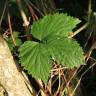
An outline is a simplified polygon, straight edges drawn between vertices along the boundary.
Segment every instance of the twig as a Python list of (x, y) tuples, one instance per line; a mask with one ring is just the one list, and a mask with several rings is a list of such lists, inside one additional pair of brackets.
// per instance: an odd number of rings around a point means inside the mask
[[(5, 96), (4, 93), (7, 95), (8, 95), (8, 93), (5, 87), (3, 87), (5, 86), (1, 84), (1, 81), (0, 83), (0, 87), (2, 87), (4, 92), (3, 91), (3, 95), (1, 96)], [(1, 93), (1, 89), (0, 91)]]
[(22, 5), (20, 0), (16, 0), (17, 2), (18, 7), (23, 20), (25, 28), (26, 27), (29, 25), (29, 21), (27, 19), (26, 14), (25, 14), (23, 9), (22, 6)]
[(51, 72), (57, 71), (60, 70), (68, 69), (68, 67), (62, 67), (60, 68), (52, 69)]
[[(16, 46), (16, 42), (13, 35), (11, 23), (9, 11), (8, 9), (8, 23), (11, 36), (11, 37), (13, 41), (14, 46)], [(8, 7), (8, 6), (7, 5), (7, 7)]]
[(55, 96), (57, 96), (58, 92), (59, 93), (61, 85), (61, 74), (60, 73), (61, 69), (60, 71), (61, 65), (59, 69), (58, 68), (58, 73), (59, 83), (57, 91), (55, 94)]
[(85, 49), (89, 41), (92, 34), (92, 32), (90, 32), (88, 37), (84, 45), (84, 47)]
[(63, 96), (65, 89), (66, 88), (70, 89), (68, 88), (70, 87), (68, 87), (71, 81), (77, 73), (78, 69), (77, 68), (73, 75), (67, 83), (61, 95), (62, 96)]
[(76, 86), (71, 95), (72, 96), (73, 96), (75, 92), (79, 85), (82, 78), (92, 67), (96, 65), (96, 62), (92, 64), (81, 76), (81, 77), (78, 82)]
[(89, 0), (88, 9), (88, 20), (90, 20), (91, 12), (92, 12), (91, 5), (92, 7), (91, 0)]
[(70, 36), (68, 37), (70, 38), (74, 37), (76, 35), (87, 27), (88, 23), (85, 24), (76, 31)]
[(24, 0), (30, 11), (31, 15), (33, 19), (33, 21), (38, 20), (38, 18), (35, 14), (34, 10), (32, 8), (29, 4), (27, 0)]
[(24, 72), (23, 70), (21, 73), (21, 74), (26, 84), (26, 85), (28, 88), (31, 94), (33, 95), (33, 91), (31, 87), (31, 85), (28, 79), (28, 78)]
[(34, 7), (35, 11), (36, 9), (37, 11), (38, 12), (42, 15), (40, 16), (44, 16), (44, 14), (32, 3), (28, 0), (25, 1), (28, 1), (30, 5)]
[(41, 90), (45, 95), (46, 96), (47, 96), (47, 94), (45, 90), (42, 85), (42, 81), (40, 79), (36, 79), (36, 81), (39, 86)]
[(73, 75), (67, 83), (65, 88), (69, 86), (67, 85), (69, 85), (71, 81), (77, 73), (78, 69), (77, 68)]
[(9, 28), (12, 40), (13, 40), (14, 46), (16, 46), (16, 42), (13, 35), (11, 23), (9, 11), (8, 13), (8, 18)]
[(1, 26), (1, 25), (4, 15), (6, 8), (7, 2), (6, 0), (4, 7), (1, 18), (0, 19), (0, 28)]
[[(90, 26), (90, 21), (91, 17), (92, 13), (91, 15), (92, 12), (91, 5), (92, 7), (91, 0), (89, 0), (88, 11), (88, 21), (87, 21)], [(84, 49), (88, 43), (89, 40), (92, 34), (92, 33), (91, 31), (86, 42), (84, 46)]]
[(91, 55), (93, 50), (96, 49), (96, 42), (94, 42), (89, 50), (85, 56), (86, 58), (87, 56), (86, 61), (88, 61), (88, 60)]

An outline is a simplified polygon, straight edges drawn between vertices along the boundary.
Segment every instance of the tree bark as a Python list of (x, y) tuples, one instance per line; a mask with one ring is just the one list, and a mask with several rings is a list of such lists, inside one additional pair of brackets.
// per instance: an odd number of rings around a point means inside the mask
[(9, 96), (32, 96), (32, 95), (26, 85), (26, 84), (22, 75), (18, 70), (16, 66), (11, 53), (7, 44), (4, 39), (3, 40), (0, 36), (0, 86), (1, 84), (6, 91), (8, 95)]

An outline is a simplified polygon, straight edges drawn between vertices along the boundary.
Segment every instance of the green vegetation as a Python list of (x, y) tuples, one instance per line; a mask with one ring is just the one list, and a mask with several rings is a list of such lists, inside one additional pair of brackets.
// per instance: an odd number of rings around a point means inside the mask
[(65, 14), (61, 14), (57, 13), (55, 14), (46, 16), (42, 19), (41, 19), (34, 23), (33, 24), (31, 27), (31, 33), (34, 37), (35, 38), (39, 40), (37, 42), (33, 41), (27, 41), (22, 45), (21, 46), (19, 50), (20, 52), (20, 57), (21, 65), (24, 66), (25, 69), (28, 70), (29, 74), (31, 74), (35, 77), (37, 78), (41, 78), (45, 83), (47, 83), (49, 74), (52, 67), (52, 63), (57, 62), (57, 64), (61, 64), (65, 66), (65, 67), (72, 68), (80, 66), (81, 64), (85, 64), (84, 60), (83, 51), (82, 49), (76, 41), (69, 38), (68, 37), (69, 33), (72, 32), (72, 27), (73, 29), (76, 25), (76, 24), (80, 22), (78, 19), (68, 16)]
[(32, 96), (87, 96), (95, 96), (96, 92), (95, 93), (96, 87), (96, 76), (95, 72), (96, 68), (95, 69), (96, 57), (96, 7), (95, 5), (96, 1), (94, 0), (40, 0), (1, 0), (0, 7), (0, 37), (2, 37), (7, 41), (8, 45), (16, 63), (18, 63), (17, 66), (19, 65), (20, 72), (24, 72), (26, 74), (30, 84), (29, 84), (34, 91), (32, 92)]

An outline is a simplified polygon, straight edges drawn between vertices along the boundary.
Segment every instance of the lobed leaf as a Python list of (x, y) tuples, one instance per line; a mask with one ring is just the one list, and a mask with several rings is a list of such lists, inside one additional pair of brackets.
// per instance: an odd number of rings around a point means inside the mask
[(33, 75), (33, 76), (37, 78), (41, 78), (46, 84), (48, 79), (48, 78), (51, 68), (52, 65), (51, 64), (50, 55), (46, 49), (46, 45), (32, 41), (27, 41), (20, 47), (19, 52), (20, 50), (20, 58), (22, 59), (20, 59), (22, 66), (24, 66), (25, 69), (28, 70), (28, 73)]
[(20, 56), (21, 65), (31, 74), (35, 77), (37, 78), (41, 78), (45, 83), (47, 83), (49, 74), (51, 69), (52, 63), (52, 59), (56, 61), (58, 64), (62, 64), (68, 68), (79, 67), (80, 65), (85, 63), (84, 60), (83, 51), (82, 49), (76, 41), (72, 39), (68, 38), (69, 34), (76, 25), (77, 24), (80, 22), (79, 20), (70, 16), (66, 16), (68, 15), (66, 14), (61, 13), (63, 14), (55, 13), (57, 14), (50, 14), (42, 19), (41, 19), (36, 22), (34, 22), (31, 28), (31, 33), (36, 40), (37, 38), (37, 42), (33, 41), (27, 41), (21, 46), (19, 50), (20, 54), (19, 56)]
[(50, 35), (54, 35), (67, 36), (68, 38), (69, 33), (73, 31), (72, 30), (79, 22), (80, 24), (80, 20), (76, 18), (70, 17), (72, 16), (67, 16), (67, 14), (62, 14), (64, 13), (58, 14), (60, 13), (56, 13), (54, 14), (49, 14), (49, 15), (44, 17), (44, 18), (39, 20), (36, 22), (34, 22), (31, 28), (31, 34), (36, 38), (40, 40), (44, 39), (45, 38)]
[(47, 43), (48, 49), (50, 53), (52, 58), (56, 61), (57, 61), (58, 64), (61, 64), (69, 68), (78, 67), (82, 64), (85, 64), (84, 58), (83, 54), (84, 55), (83, 51), (79, 44), (74, 40), (66, 38), (55, 38), (57, 37), (53, 38), (49, 40), (47, 40)]

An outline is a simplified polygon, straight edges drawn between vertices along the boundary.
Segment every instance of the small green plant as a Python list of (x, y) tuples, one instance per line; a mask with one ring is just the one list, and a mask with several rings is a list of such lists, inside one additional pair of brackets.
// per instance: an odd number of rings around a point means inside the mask
[[(19, 39), (19, 34), (21, 33), (14, 31), (13, 34), (16, 44), (16, 46), (20, 46), (22, 43), (21, 39)], [(14, 52), (14, 46), (13, 41), (11, 37), (12, 36), (8, 36), (5, 38), (9, 45), (10, 50)]]
[(53, 14), (50, 14), (44, 17), (44, 18), (37, 21), (33, 23), (33, 24), (31, 27), (31, 32), (32, 36), (37, 40), (29, 41), (25, 41), (23, 45), (22, 44), (19, 50), (20, 54), (19, 53), (21, 65), (25, 68), (24, 69), (28, 70), (28, 73), (33, 75), (33, 77), (42, 79), (44, 82), (46, 84), (48, 80), (48, 76), (50, 75), (50, 71), (54, 62), (57, 62), (57, 64), (61, 64), (64, 66), (69, 68), (78, 67), (82, 64), (85, 64), (84, 60), (83, 51), (81, 47), (79, 45), (74, 39), (70, 38), (69, 37), (70, 32), (72, 32), (72, 30), (79, 22), (80, 24), (80, 20), (77, 19), (62, 13), (61, 14), (57, 13)]

